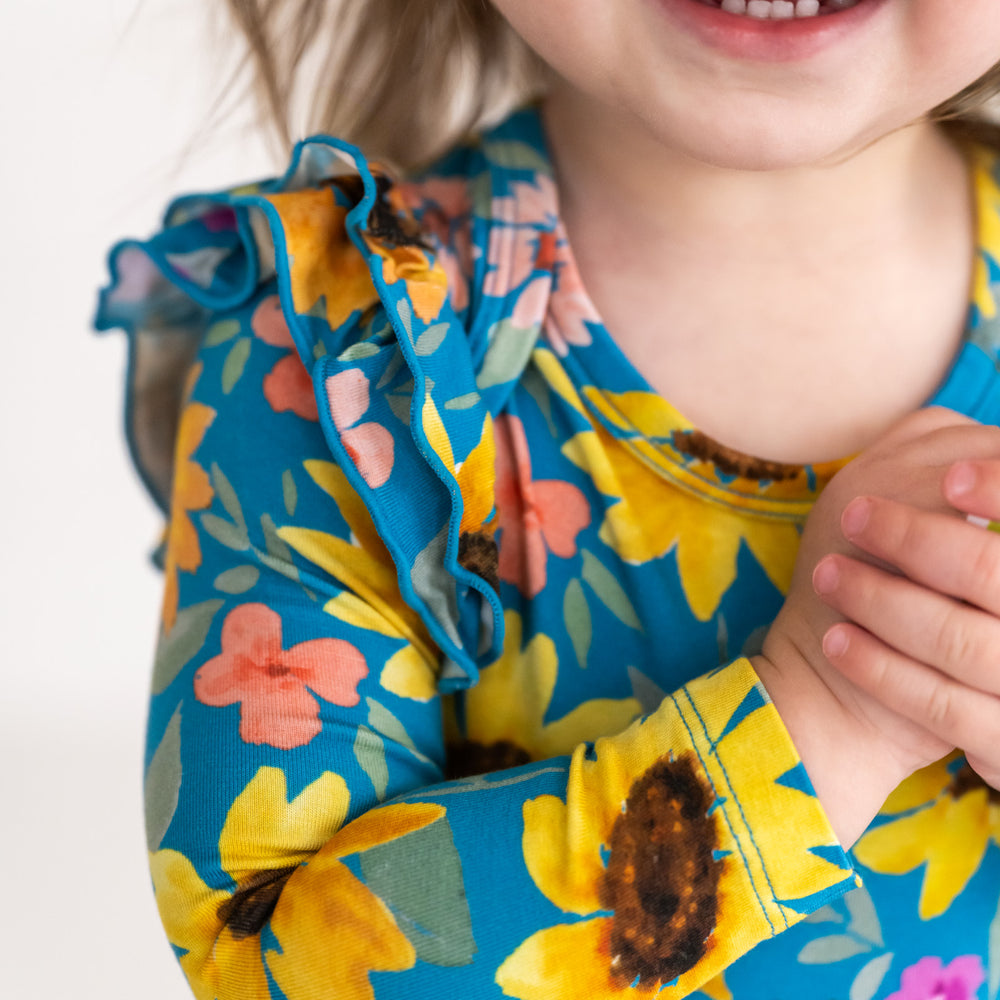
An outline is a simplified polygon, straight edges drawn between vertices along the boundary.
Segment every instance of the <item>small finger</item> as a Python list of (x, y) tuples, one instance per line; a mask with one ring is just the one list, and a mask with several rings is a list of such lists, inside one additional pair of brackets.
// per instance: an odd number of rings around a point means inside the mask
[(944, 498), (959, 510), (988, 521), (1000, 521), (1000, 461), (964, 461), (953, 464), (948, 470), (943, 481)]
[(891, 648), (860, 627), (850, 623), (839, 623), (826, 632), (823, 642), (824, 652), (831, 665), (889, 709), (913, 722), (945, 744), (947, 749), (960, 746), (989, 773), (1000, 772), (1000, 698), (970, 688)]
[(842, 533), (852, 544), (897, 569), (911, 580), (944, 594), (972, 604), (994, 615), (1000, 615), (1000, 536), (950, 514), (921, 510), (899, 502), (875, 497), (858, 497), (846, 506), (841, 519)]
[(865, 562), (834, 554), (820, 561), (813, 574), (814, 589), (825, 603), (887, 645), (914, 660), (927, 664), (966, 685), (1000, 697), (1000, 618)]

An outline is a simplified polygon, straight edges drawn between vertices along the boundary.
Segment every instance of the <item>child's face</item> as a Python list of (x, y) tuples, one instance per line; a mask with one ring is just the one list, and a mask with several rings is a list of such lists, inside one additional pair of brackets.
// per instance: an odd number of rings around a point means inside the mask
[(611, 108), (619, 125), (637, 124), (652, 137), (697, 158), (723, 166), (765, 169), (836, 161), (919, 117), (963, 88), (1000, 60), (1000, 2), (996, 0), (861, 0), (848, 10), (788, 21), (762, 21), (721, 11), (721, 0), (493, 0), (515, 29), (561, 77), (555, 90), (571, 100), (584, 99), (598, 121)]

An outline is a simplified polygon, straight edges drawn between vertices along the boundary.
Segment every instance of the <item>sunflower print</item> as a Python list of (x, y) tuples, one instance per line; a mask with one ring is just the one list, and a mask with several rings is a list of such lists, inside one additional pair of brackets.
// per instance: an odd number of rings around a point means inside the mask
[(914, 774), (891, 795), (882, 809), (882, 815), (892, 817), (863, 836), (852, 851), (862, 865), (880, 874), (901, 875), (925, 865), (918, 910), (921, 919), (929, 920), (944, 914), (963, 891), (982, 864), (990, 843), (1000, 846), (1000, 792), (987, 785), (969, 765), (961, 754), (957, 753)]
[[(326, 771), (289, 803), (284, 773), (279, 768), (261, 767), (230, 807), (218, 844), (221, 868), (236, 883), (233, 890), (212, 889), (204, 883), (187, 857), (173, 849), (154, 851), (150, 860), (158, 907), (171, 944), (184, 952), (179, 961), (198, 1000), (267, 1000), (270, 996), (265, 964), (289, 1000), (312, 998), (316, 981), (339, 982), (346, 1000), (366, 1000), (374, 996), (367, 978), (371, 970), (395, 971), (413, 966), (416, 954), (384, 904), (350, 873), (341, 859), (427, 826), (444, 815), (442, 807), (424, 804), (386, 806), (345, 825), (351, 796), (342, 777)], [(262, 951), (261, 932), (269, 922), (282, 951)], [(332, 910), (321, 903), (329, 892), (350, 903)], [(330, 950), (321, 943), (335, 932), (339, 947)]]

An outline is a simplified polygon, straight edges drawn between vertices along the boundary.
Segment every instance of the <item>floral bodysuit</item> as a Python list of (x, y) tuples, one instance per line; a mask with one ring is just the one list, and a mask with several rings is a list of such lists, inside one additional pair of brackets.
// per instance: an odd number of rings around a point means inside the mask
[[(145, 814), (153, 882), (166, 933), (196, 996), (224, 1000), (350, 998), (582, 1000), (621, 998), (995, 1000), (1000, 986), (1000, 800), (956, 753), (904, 782), (850, 853), (839, 846), (788, 735), (749, 663), (788, 586), (802, 525), (818, 493), (840, 466), (788, 466), (754, 460), (714, 443), (653, 391), (613, 343), (581, 284), (558, 215), (556, 192), (536, 112), (527, 109), (420, 175), (394, 184), (350, 146), (322, 137), (301, 144), (282, 179), (175, 201), (158, 236), (116, 246), (97, 324), (131, 333), (129, 438), (141, 475), (169, 514), (163, 558), (166, 583), (148, 734)], [(989, 155), (973, 153), (980, 239), (967, 338), (935, 400), (985, 422), (1000, 423), (1000, 167)]]

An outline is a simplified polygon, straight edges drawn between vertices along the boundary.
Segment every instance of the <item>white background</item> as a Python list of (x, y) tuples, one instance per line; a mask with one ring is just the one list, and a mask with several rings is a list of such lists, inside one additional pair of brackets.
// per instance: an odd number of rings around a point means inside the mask
[(0, 302), (3, 306), (4, 372), (0, 394), (0, 751), (0, 951), (0, 996), (84, 1000), (182, 1000), (190, 995), (157, 920), (147, 872), (140, 789), (147, 684), (160, 596), (159, 576), (147, 563), (161, 520), (128, 465), (121, 419), (125, 338), (89, 334), (96, 288), (105, 281), (105, 249), (117, 237), (150, 234), (168, 197), (181, 191), (229, 184), (275, 171), (261, 144), (230, 116), (207, 142), (194, 142), (210, 122), (212, 103), (225, 81), (220, 40), (207, 23), (207, 11), (222, 5), (219, 0), (0, 0)]

